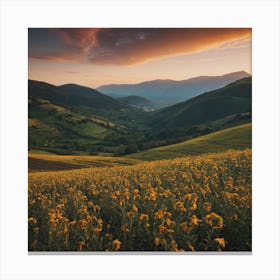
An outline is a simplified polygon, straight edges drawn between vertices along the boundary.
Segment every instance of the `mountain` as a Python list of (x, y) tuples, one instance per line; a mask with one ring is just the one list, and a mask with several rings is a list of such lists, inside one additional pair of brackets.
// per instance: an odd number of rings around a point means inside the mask
[(30, 80), (29, 85), (28, 107), (29, 127), (29, 149), (64, 154), (96, 153), (100, 152), (124, 154), (119, 147), (127, 153), (180, 142), (226, 128), (246, 123), (251, 121), (251, 77), (236, 81), (216, 90), (210, 91), (180, 103), (167, 107), (147, 112), (144, 108), (152, 102), (140, 96), (130, 96), (116, 100), (93, 89), (72, 84), (57, 86)]
[(141, 96), (147, 98), (159, 106), (163, 107), (175, 104), (187, 100), (204, 92), (220, 88), (232, 82), (247, 77), (251, 75), (243, 71), (239, 71), (220, 76), (202, 76), (179, 81), (171, 80), (156, 80), (144, 82), (136, 84), (117, 84), (105, 85), (97, 88), (97, 90), (112, 97), (123, 97), (131, 95)]
[(75, 108), (86, 108), (94, 113), (99, 111), (112, 110), (119, 110), (126, 109), (126, 106), (120, 103), (116, 100), (93, 89), (73, 84), (68, 84), (60, 86), (56, 86), (46, 83), (32, 80), (28, 80), (28, 93), (29, 97), (45, 99), (55, 104), (63, 106), (67, 106)]
[(117, 98), (118, 101), (124, 104), (140, 109), (144, 111), (151, 111), (155, 109), (156, 107), (156, 105), (152, 102), (146, 98), (138, 96), (129, 96), (125, 97), (121, 97)]
[(199, 95), (184, 102), (176, 104), (172, 106), (160, 109), (150, 113), (147, 119), (147, 123), (154, 129), (160, 130), (186, 127), (190, 127), (195, 125), (204, 124), (218, 120), (230, 115), (239, 114), (246, 112), (251, 112), (251, 101), (252, 87), (251, 76), (234, 82), (222, 88)]

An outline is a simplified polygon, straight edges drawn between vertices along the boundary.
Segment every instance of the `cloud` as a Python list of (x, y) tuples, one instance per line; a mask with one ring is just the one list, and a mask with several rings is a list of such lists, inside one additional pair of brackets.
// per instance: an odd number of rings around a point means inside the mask
[[(29, 56), (33, 58), (59, 61), (66, 60), (75, 60), (84, 61), (96, 64), (127, 65), (137, 64), (164, 57), (197, 52), (220, 46), (224, 48), (228, 47), (232, 47), (235, 41), (251, 38), (251, 29), (247, 28), (107, 28), (103, 29), (93, 28), (68, 28), (64, 29), (41, 29), (41, 32), (48, 32), (48, 36), (44, 36), (40, 42), (30, 33), (29, 47), (30, 46)], [(44, 43), (46, 47), (41, 47), (45, 40), (50, 40)], [(37, 30), (37, 34), (40, 34), (40, 30)]]

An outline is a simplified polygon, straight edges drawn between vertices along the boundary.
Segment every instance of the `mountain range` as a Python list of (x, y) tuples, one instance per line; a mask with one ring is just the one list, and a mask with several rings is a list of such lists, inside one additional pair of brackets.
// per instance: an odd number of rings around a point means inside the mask
[(226, 86), (216, 90), (207, 92), (198, 96), (192, 98), (184, 102), (178, 103), (174, 105), (151, 112), (147, 121), (149, 125), (155, 129), (160, 129), (184, 127), (190, 127), (194, 125), (198, 125), (204, 123), (208, 123), (225, 117), (230, 115), (239, 114), (246, 112), (251, 112), (252, 79), (249, 77), (231, 83)]
[(201, 76), (180, 81), (170, 80), (155, 80), (134, 84), (116, 84), (104, 85), (97, 88), (97, 90), (112, 97), (124, 97), (133, 95), (134, 96), (140, 96), (148, 99), (159, 107), (169, 106), (189, 99), (207, 91), (218, 89), (230, 83), (243, 78), (250, 77), (250, 74), (244, 71), (240, 71), (218, 76)]
[[(159, 146), (176, 143), (215, 131), (249, 122), (251, 122), (251, 115), (252, 81), (251, 76), (234, 81), (218, 89), (210, 90), (182, 102), (169, 106), (157, 109), (153, 102), (142, 96), (110, 97), (94, 89), (74, 84), (69, 84), (57, 86), (42, 82), (29, 80), (28, 84), (29, 149), (50, 151), (56, 153), (95, 153), (101, 151), (112, 154), (123, 145), (126, 154)], [(117, 154), (123, 154), (123, 148)], [(201, 78), (194, 79), (199, 81)]]
[(44, 82), (29, 80), (28, 85), (28, 96), (31, 97), (45, 99), (50, 101), (58, 105), (67, 106), (78, 108), (78, 107), (87, 108), (94, 113), (95, 111), (114, 110), (119, 110), (127, 108), (123, 104), (108, 96), (101, 93), (94, 89), (74, 84), (67, 84), (59, 86), (55, 86)]

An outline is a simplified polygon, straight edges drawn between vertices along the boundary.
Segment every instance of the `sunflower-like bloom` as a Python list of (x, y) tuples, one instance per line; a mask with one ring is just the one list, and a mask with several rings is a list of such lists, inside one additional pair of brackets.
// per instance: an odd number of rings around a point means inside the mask
[(225, 242), (224, 238), (215, 238), (215, 240), (223, 249), (225, 246)]
[(205, 222), (209, 225), (210, 225), (212, 229), (219, 229), (223, 228), (223, 218), (214, 212), (211, 213), (205, 216)]
[(148, 221), (149, 217), (147, 214), (141, 214), (140, 216), (140, 220), (143, 221), (145, 220)]
[(112, 243), (114, 252), (115, 251), (119, 251), (121, 247), (121, 243), (122, 245), (121, 241), (120, 241), (117, 239), (115, 239)]

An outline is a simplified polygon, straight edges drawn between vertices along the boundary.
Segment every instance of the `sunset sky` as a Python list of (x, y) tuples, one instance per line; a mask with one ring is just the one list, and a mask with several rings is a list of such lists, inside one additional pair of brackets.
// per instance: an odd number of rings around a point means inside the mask
[(169, 79), (180, 80), (203, 75), (220, 75), (243, 70), (251, 74), (251, 29), (245, 28), (30, 28), (28, 33), (29, 79), (42, 81), (57, 85), (68, 83), (75, 83), (95, 88), (101, 85), (115, 83), (134, 83), (157, 79)]

